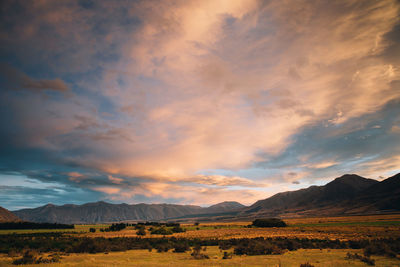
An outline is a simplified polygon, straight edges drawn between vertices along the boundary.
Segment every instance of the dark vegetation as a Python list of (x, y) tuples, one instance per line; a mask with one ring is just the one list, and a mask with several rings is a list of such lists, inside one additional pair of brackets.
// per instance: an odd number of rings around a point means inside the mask
[(120, 231), (126, 228), (127, 226), (127, 224), (123, 223), (115, 223), (117, 224), (113, 224), (107, 228), (104, 229), (100, 229), (100, 231), (105, 232), (116, 231)]
[(231, 259), (232, 257), (232, 253), (231, 253), (224, 251), (224, 253), (222, 259)]
[(252, 226), (257, 227), (286, 227), (287, 225), (284, 221), (278, 218), (267, 218), (265, 219), (257, 219), (253, 221)]
[[(169, 237), (170, 238), (152, 238), (146, 239), (139, 237), (124, 237), (110, 238), (98, 237), (94, 238), (84, 237), (73, 237), (65, 235), (61, 233), (41, 233), (39, 234), (12, 234), (0, 236), (0, 253), (6, 253), (10, 255), (22, 255), (28, 250), (34, 250), (40, 253), (58, 252), (67, 253), (94, 253), (114, 251), (123, 251), (137, 249), (155, 249), (159, 252), (168, 251), (172, 249), (177, 253), (187, 251), (191, 247), (218, 246), (223, 250), (234, 248), (233, 253), (237, 255), (256, 255), (281, 254), (288, 250), (293, 251), (301, 248), (306, 249), (364, 249), (364, 253), (367, 258), (371, 255), (380, 255), (392, 257), (396, 257), (400, 252), (400, 238), (394, 239), (361, 240), (345, 241), (322, 239), (277, 238), (259, 238), (247, 239), (249, 238), (223, 240), (213, 239), (193, 239)], [(199, 255), (194, 252), (194, 257), (203, 257)], [(25, 258), (29, 258), (28, 254)]]
[(12, 264), (16, 265), (33, 264), (50, 263), (59, 262), (61, 258), (58, 254), (54, 254), (47, 257), (40, 256), (36, 251), (32, 250), (27, 250), (25, 252), (21, 258), (16, 258), (18, 259), (13, 260)]
[(145, 226), (142, 225), (140, 226), (137, 228), (135, 228), (139, 231), (136, 232), (137, 235), (142, 236), (146, 235)]
[(175, 226), (170, 230), (174, 233), (177, 233), (186, 232), (186, 230), (178, 225), (179, 226)]
[(145, 226), (152, 226), (149, 228), (150, 234), (155, 235), (155, 234), (160, 235), (171, 235), (174, 233), (179, 233), (187, 231), (185, 229), (181, 227), (179, 223), (167, 223), (151, 222), (147, 222), (145, 223), (141, 223), (133, 224), (129, 225), (132, 226), (136, 229), (139, 230), (135, 233), (142, 236), (146, 235)]
[(171, 235), (173, 234), (172, 230), (167, 228), (163, 226), (161, 227), (151, 229), (151, 234), (166, 235)]
[(162, 227), (160, 226), (173, 227), (178, 226), (179, 228), (180, 224), (179, 223), (171, 222), (161, 223), (163, 222), (152, 222), (146, 221), (148, 222), (139, 222), (135, 224), (128, 224), (128, 226), (138, 226), (142, 225), (147, 226), (153, 226)]
[(356, 259), (361, 260), (361, 261), (366, 263), (366, 264), (374, 266), (375, 265), (375, 261), (368, 256), (363, 256), (356, 253), (355, 254), (347, 253), (347, 254), (346, 258), (349, 259)]
[(192, 251), (191, 256), (193, 256), (193, 258), (198, 259), (209, 259), (209, 256), (205, 254), (201, 253), (202, 249), (201, 245), (200, 244), (196, 244), (193, 249), (193, 253)]
[(2, 222), (4, 223), (0, 223), (0, 230), (7, 230), (28, 229), (74, 229), (74, 225), (66, 224), (48, 223), (44, 223), (24, 222)]

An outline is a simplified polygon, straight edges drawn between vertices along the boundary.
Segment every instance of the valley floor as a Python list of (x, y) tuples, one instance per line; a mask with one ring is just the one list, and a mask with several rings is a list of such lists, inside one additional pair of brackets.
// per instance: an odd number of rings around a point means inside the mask
[[(230, 259), (222, 259), (224, 253), (216, 247), (208, 247), (203, 253), (208, 255), (211, 259), (205, 259), (197, 260), (192, 257), (189, 252), (183, 253), (177, 253), (169, 252), (159, 253), (155, 251), (150, 252), (146, 250), (134, 250), (123, 252), (113, 252), (106, 254), (102, 253), (94, 254), (71, 254), (67, 256), (63, 256), (60, 263), (25, 265), (23, 266), (83, 266), (87, 267), (94, 266), (172, 266), (176, 267), (181, 266), (279, 266), (283, 267), (288, 266), (299, 266), (304, 263), (309, 263), (315, 266), (333, 267), (342, 266), (369, 266), (357, 259), (346, 259), (347, 252), (362, 254), (362, 250), (342, 249), (333, 249), (329, 250), (325, 249), (300, 249), (296, 251), (287, 252), (282, 255), (242, 256), (235, 255)], [(375, 260), (375, 266), (400, 266), (400, 259), (377, 256), (370, 257)], [(0, 266), (10, 266), (13, 259), (4, 255), (0, 257)]]
[[(300, 249), (293, 251), (287, 251), (281, 255), (264, 255), (260, 256), (232, 255), (232, 259), (222, 259), (224, 251), (215, 246), (208, 246), (206, 251), (201, 253), (208, 255), (210, 259), (195, 260), (188, 251), (184, 253), (175, 253), (171, 251), (159, 253), (154, 249), (150, 252), (146, 250), (130, 250), (122, 252), (115, 252), (91, 254), (84, 253), (76, 254), (61, 254), (61, 261), (57, 263), (52, 263), (29, 265), (23, 266), (121, 266), (172, 266), (176, 267), (183, 266), (298, 266), (307, 262), (315, 266), (369, 266), (358, 259), (347, 259), (347, 253), (363, 255), (363, 250), (345, 249)], [(196, 238), (200, 240), (218, 238), (218, 239), (266, 237), (273, 238), (277, 237), (334, 240), (338, 239), (343, 241), (352, 240), (375, 240), (392, 238), (396, 239), (400, 238), (400, 214), (387, 215), (311, 218), (284, 219), (288, 226), (283, 228), (250, 228), (246, 227), (252, 222), (227, 222), (201, 223), (197, 225), (187, 223), (181, 225), (187, 232), (165, 236), (170, 237), (191, 239)], [(74, 230), (1, 230), (0, 235), (6, 240), (6, 236), (16, 239), (10, 234), (15, 233), (17, 238), (32, 234), (42, 235), (46, 232), (66, 232), (62, 235), (68, 238), (85, 238), (104, 237), (108, 238), (119, 237), (137, 237), (136, 230), (132, 226), (117, 232), (101, 232), (100, 230), (108, 225), (76, 225)], [(372, 255), (371, 257), (375, 262), (375, 266), (400, 266), (400, 253), (396, 257), (380, 256)], [(13, 260), (21, 256), (21, 254), (10, 257), (6, 254), (0, 254), (0, 266), (10, 266)], [(151, 235), (147, 226), (145, 238), (152, 238), (163, 237), (158, 235)], [(96, 228), (95, 234), (90, 232), (89, 228)]]

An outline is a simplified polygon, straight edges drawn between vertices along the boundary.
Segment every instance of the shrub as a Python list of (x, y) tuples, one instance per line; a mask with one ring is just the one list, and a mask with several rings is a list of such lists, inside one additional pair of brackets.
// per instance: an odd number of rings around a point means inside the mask
[(91, 228), (88, 230), (92, 233), (95, 233), (96, 231), (96, 229), (95, 228)]
[[(120, 231), (126, 228), (126, 224), (124, 223), (115, 223), (117, 224), (112, 224), (109, 228), (108, 227), (109, 231)], [(107, 232), (107, 229), (106, 230)]]
[(209, 256), (205, 254), (202, 254), (201, 251), (202, 249), (200, 245), (198, 244), (193, 248), (193, 252), (191, 253), (191, 257), (192, 256), (196, 259), (209, 259)]
[(347, 253), (347, 254), (346, 258), (349, 259), (357, 259), (363, 262), (364, 262), (369, 265), (375, 265), (375, 261), (368, 256), (357, 255), (359, 254), (355, 253), (355, 254)]
[(168, 243), (163, 243), (159, 244), (156, 244), (155, 247), (159, 253), (162, 252), (168, 252), (168, 251), (171, 247), (172, 246)]
[(179, 226), (175, 226), (170, 230), (174, 233), (178, 233), (185, 232), (187, 231), (181, 227), (178, 225)]
[(220, 240), (219, 247), (221, 250), (227, 250), (231, 248), (232, 246), (232, 245), (229, 241), (228, 239), (228, 241), (222, 240), (221, 242)]
[(232, 253), (229, 253), (225, 251), (223, 256), (222, 259), (231, 259), (232, 257)]
[(16, 259), (11, 263), (14, 265), (34, 264), (47, 263), (59, 262), (61, 257), (57, 254), (54, 254), (52, 255), (48, 258), (38, 257), (37, 253), (36, 251), (28, 250), (27, 250), (21, 258)]
[(265, 219), (257, 219), (253, 221), (252, 225), (256, 227), (285, 227), (287, 226), (285, 222), (283, 220), (276, 218), (269, 218)]
[(187, 242), (181, 241), (183, 242), (178, 242), (174, 244), (174, 252), (179, 253), (183, 253), (191, 249), (190, 248), (190, 247)]
[(140, 227), (139, 230), (135, 233), (140, 236), (145, 236), (146, 234), (145, 228), (144, 225), (141, 229)]
[(36, 252), (28, 250), (27, 250), (22, 257), (23, 258), (16, 259), (11, 263), (15, 265), (31, 264), (35, 264), (37, 260)]
[(174, 233), (171, 230), (164, 227), (158, 227), (160, 228), (156, 228), (151, 231), (151, 234), (168, 235), (170, 235)]
[(367, 245), (364, 249), (364, 255), (368, 257), (371, 255), (379, 255), (383, 256), (396, 257), (397, 254), (396, 251), (393, 251), (393, 248), (386, 243), (384, 242), (372, 242), (371, 244)]
[(281, 248), (270, 242), (268, 240), (260, 239), (259, 240), (255, 239), (250, 242), (248, 240), (244, 240), (244, 242), (240, 242), (235, 248), (234, 250), (234, 254), (239, 255), (266, 255), (277, 254), (281, 254), (284, 252)]
[(170, 227), (180, 227), (180, 223), (170, 222), (169, 223), (165, 223), (165, 226)]
[(299, 266), (301, 267), (314, 267), (314, 265), (311, 265), (311, 264), (307, 262), (308, 263), (304, 263)]

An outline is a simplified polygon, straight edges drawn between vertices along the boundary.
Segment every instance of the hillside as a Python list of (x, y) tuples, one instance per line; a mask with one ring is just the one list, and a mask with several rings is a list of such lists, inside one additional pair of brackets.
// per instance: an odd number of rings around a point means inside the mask
[(398, 174), (385, 180), (380, 182), (353, 174), (346, 174), (323, 186), (312, 186), (308, 188), (294, 191), (279, 193), (269, 198), (258, 201), (249, 207), (241, 211), (238, 217), (276, 216), (314, 216), (317, 214), (323, 216), (372, 213), (400, 211), (400, 175)]
[(49, 204), (38, 208), (18, 210), (13, 212), (23, 220), (38, 222), (79, 223), (96, 223), (126, 221), (146, 221), (165, 220), (169, 219), (182, 221), (189, 220), (238, 220), (259, 217), (270, 217), (329, 216), (384, 213), (400, 211), (400, 174), (395, 175), (380, 182), (353, 174), (346, 174), (323, 186), (313, 186), (295, 191), (283, 192), (266, 199), (260, 200), (248, 207), (236, 202), (224, 202), (204, 208), (199, 206), (187, 205), (159, 204), (138, 204), (134, 205), (122, 204), (112, 204), (104, 202), (89, 203), (81, 205), (68, 204), (60, 206)]
[(189, 215), (211, 213), (222, 213), (237, 209), (244, 206), (236, 202), (226, 202), (214, 205), (208, 208), (203, 208), (199, 206), (189, 205), (157, 204), (138, 204), (134, 205), (122, 204), (112, 204), (104, 202), (98, 202), (94, 203), (89, 203), (81, 205), (75, 205), (69, 204), (58, 206), (50, 204), (40, 207), (32, 209), (25, 209), (14, 212), (24, 220), (36, 222), (45, 222), (72, 223), (76, 224), (127, 221), (149, 221), (162, 220), (172, 218), (183, 217)]
[(0, 222), (5, 222), (20, 221), (20, 220), (15, 214), (4, 208), (0, 207)]

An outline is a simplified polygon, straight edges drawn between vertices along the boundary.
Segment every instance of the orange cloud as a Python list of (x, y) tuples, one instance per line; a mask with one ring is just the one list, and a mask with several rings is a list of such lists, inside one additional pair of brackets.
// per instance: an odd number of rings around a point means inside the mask
[(111, 182), (117, 184), (121, 184), (124, 180), (120, 178), (114, 177), (111, 175), (109, 175), (108, 178)]
[(116, 201), (125, 201), (130, 202), (135, 196), (140, 195), (155, 199), (159, 198), (164, 199), (174, 199), (174, 202), (185, 204), (189, 203), (197, 205), (210, 205), (226, 201), (239, 201), (243, 204), (248, 205), (253, 203), (258, 200), (266, 197), (266, 193), (261, 191), (244, 189), (240, 190), (229, 190), (225, 187), (214, 188), (194, 186), (187, 186), (176, 184), (169, 184), (161, 182), (155, 183), (144, 183), (137, 186), (123, 189), (116, 195), (111, 198)]
[[(49, 116), (47, 110), (40, 114), (30, 114), (21, 131), (31, 133), (28, 144), (65, 152), (85, 150), (90, 152), (63, 158), (68, 162), (110, 173), (109, 182), (121, 185), (123, 175), (153, 181), (129, 192), (112, 187), (94, 187), (97, 191), (126, 197), (133, 194), (161, 195), (182, 189), (181, 198), (190, 199), (190, 192), (195, 192), (199, 203), (200, 196), (215, 194), (215, 198), (239, 194), (250, 199), (258, 195), (259, 191), (241, 191), (219, 190), (201, 187), (175, 187), (167, 182), (187, 182), (215, 186), (239, 186), (250, 188), (267, 185), (266, 181), (255, 182), (249, 178), (201, 174), (202, 170), (223, 169), (237, 170), (249, 168), (272, 155), (277, 155), (290, 145), (293, 136), (309, 125), (323, 121), (328, 125), (340, 125), (353, 118), (377, 111), (390, 101), (400, 97), (400, 91), (393, 88), (393, 82), (400, 79), (400, 66), (381, 57), (381, 53), (390, 45), (384, 36), (398, 23), (398, 1), (355, 1), (314, 3), (309, 1), (288, 2), (283, 0), (270, 2), (242, 0), (154, 2), (148, 1), (134, 3), (132, 9), (126, 8), (130, 15), (142, 19), (138, 29), (128, 34), (119, 53), (119, 63), (105, 63), (103, 76), (95, 82), (82, 82), (78, 85), (105, 97), (119, 113), (115, 116), (108, 114), (88, 99), (75, 97), (70, 103), (46, 102), (36, 96), (14, 105), (42, 107), (62, 116)], [(34, 4), (42, 24), (53, 25), (60, 36), (69, 36), (84, 47), (91, 43), (85, 37), (89, 26), (85, 23), (76, 28), (74, 22), (93, 15), (90, 11), (74, 12), (76, 8), (48, 9), (45, 4)], [(30, 89), (50, 88), (60, 91), (66, 91), (66, 85), (60, 79), (25, 82)], [(41, 24), (36, 23), (20, 32), (25, 41), (36, 34)], [(335, 165), (335, 161), (323, 161), (308, 167), (319, 169)], [(354, 131), (353, 124), (350, 130), (338, 127), (332, 134)], [(285, 180), (300, 179), (284, 173), (279, 177)], [(110, 42), (122, 33), (111, 34), (103, 41)], [(71, 180), (79, 181), (81, 177), (70, 175)], [(395, 134), (399, 130), (394, 126), (392, 130)], [(78, 29), (79, 34), (75, 34), (72, 29)]]
[[(376, 111), (391, 100), (400, 97), (400, 91), (392, 89), (391, 82), (400, 78), (399, 67), (385, 62), (379, 55), (388, 45), (383, 37), (398, 21), (398, 4), (394, 1), (371, 2), (360, 4), (356, 2), (343, 3), (347, 8), (335, 4), (317, 5), (307, 1), (295, 3), (273, 2), (265, 5), (257, 1), (211, 1), (164, 4), (144, 3), (142, 7), (143, 26), (134, 36), (135, 40), (126, 44), (124, 53), (133, 64), (122, 63), (114, 69), (122, 69), (133, 76), (144, 76), (157, 81), (160, 85), (152, 87), (138, 88), (137, 80), (129, 78), (124, 73), (107, 76), (104, 86), (113, 82), (112, 90), (107, 90), (107, 95), (124, 111), (126, 107), (139, 106), (140, 117), (131, 110), (125, 116), (135, 115), (136, 122), (125, 127), (134, 143), (113, 143), (113, 147), (120, 153), (112, 159), (95, 159), (92, 164), (112, 173), (150, 177), (168, 180), (184, 180), (203, 169), (234, 169), (246, 168), (260, 160), (260, 154), (276, 155), (290, 144), (292, 136), (308, 125), (322, 120), (329, 124), (341, 124), (352, 118)], [(113, 80), (119, 78), (125, 79), (126, 85), (121, 87)], [(320, 168), (334, 165), (330, 163), (313, 167)], [(145, 98), (149, 94), (153, 100)], [(143, 126), (139, 131), (137, 125)]]
[(120, 189), (119, 188), (109, 187), (92, 187), (94, 188), (90, 188), (93, 190), (105, 193), (109, 195), (116, 194), (120, 192)]

